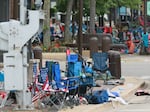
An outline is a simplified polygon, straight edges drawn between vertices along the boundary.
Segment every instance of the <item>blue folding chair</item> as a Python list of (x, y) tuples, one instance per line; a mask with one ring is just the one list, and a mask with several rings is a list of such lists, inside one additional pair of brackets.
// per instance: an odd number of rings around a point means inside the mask
[(92, 69), (89, 67), (83, 57), (82, 60), (78, 61), (78, 59), (80, 55), (78, 54), (69, 54), (71, 55), (67, 55), (68, 68), (67, 69), (67, 77), (78, 77), (80, 78), (79, 83), (78, 95), (80, 96), (84, 96), (88, 90), (89, 91), (94, 85), (95, 87), (95, 80), (93, 76)]
[[(55, 107), (55, 109), (59, 110), (63, 108), (65, 103), (66, 97), (66, 96), (68, 92), (67, 80), (63, 80), (62, 82), (60, 75), (59, 67), (57, 63), (53, 63), (51, 67), (52, 72), (51, 76), (53, 77), (52, 80), (47, 79), (49, 78), (49, 73), (48, 75), (49, 71), (48, 68), (44, 67), (46, 68), (41, 68), (40, 71), (40, 83), (43, 83), (43, 85), (40, 90), (45, 92), (45, 95), (42, 102), (46, 105), (50, 105), (51, 107)], [(48, 94), (49, 92), (49, 96)]]
[(111, 76), (111, 74), (109, 70), (109, 65), (108, 67), (109, 63), (108, 53), (104, 52), (95, 52), (97, 53), (93, 53), (92, 57), (93, 63), (94, 63), (92, 69), (93, 67), (94, 73), (94, 74), (98, 74), (98, 77), (102, 78), (104, 81), (105, 82), (107, 82), (105, 81), (109, 79), (107, 78)]
[(108, 53), (98, 52), (97, 53), (93, 53), (92, 58), (94, 63), (93, 68), (93, 69), (101, 72), (106, 72), (104, 71), (108, 70)]
[(61, 75), (60, 66), (58, 62), (55, 62), (52, 67), (52, 75), (54, 80), (56, 84), (57, 89), (58, 88), (63, 88), (61, 89), (66, 88), (68, 89), (68, 94), (67, 92), (66, 98), (67, 102), (66, 102), (68, 106), (70, 106), (72, 109), (72, 106), (78, 102), (76, 98), (75, 100), (75, 97), (78, 93), (78, 89), (79, 85), (80, 77), (75, 77), (77, 76), (71, 77), (67, 77), (64, 79), (61, 78)]

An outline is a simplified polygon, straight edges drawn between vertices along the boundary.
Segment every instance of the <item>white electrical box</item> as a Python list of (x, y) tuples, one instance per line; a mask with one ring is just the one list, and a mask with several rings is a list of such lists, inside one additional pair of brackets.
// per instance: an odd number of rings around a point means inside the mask
[(23, 90), (23, 69), (22, 54), (20, 53), (16, 53), (16, 52), (14, 53), (5, 53), (4, 56), (4, 64), (5, 62), (4, 69), (4, 78), (5, 76), (4, 81), (5, 79), (4, 83), (5, 81), (4, 88), (6, 90)]

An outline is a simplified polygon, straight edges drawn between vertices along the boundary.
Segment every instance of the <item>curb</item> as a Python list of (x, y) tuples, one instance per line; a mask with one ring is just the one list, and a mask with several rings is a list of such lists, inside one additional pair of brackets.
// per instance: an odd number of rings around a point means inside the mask
[[(118, 91), (119, 89), (121, 97), (126, 100), (128, 100), (133, 94), (134, 96), (134, 93), (137, 89), (141, 87), (145, 84), (144, 80), (134, 77), (126, 77), (125, 79), (125, 83), (124, 85), (120, 85), (113, 88), (111, 91)], [(77, 106), (72, 109), (68, 108), (70, 109), (64, 109), (58, 112), (80, 112), (84, 110), (84, 112), (105, 112), (110, 109), (113, 109), (117, 107), (123, 105), (118, 102), (107, 102), (103, 104), (95, 104), (85, 105), (81, 105)]]
[(127, 99), (128, 99), (129, 96), (135, 92), (138, 88), (142, 87), (145, 83), (146, 82), (142, 79), (135, 77), (125, 77), (125, 84), (124, 85), (120, 85), (113, 88), (112, 91), (119, 91), (122, 98)]

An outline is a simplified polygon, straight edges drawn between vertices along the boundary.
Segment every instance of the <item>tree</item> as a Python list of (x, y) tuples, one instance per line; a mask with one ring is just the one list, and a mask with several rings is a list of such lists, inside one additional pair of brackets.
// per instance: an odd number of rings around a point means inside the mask
[(65, 38), (65, 42), (68, 43), (70, 42), (72, 38), (71, 37), (69, 29), (70, 21), (71, 16), (72, 12), (72, 8), (74, 1), (75, 0), (69, 0), (67, 6), (66, 14), (65, 21), (65, 33), (64, 31)]
[(90, 33), (94, 34), (95, 32), (95, 15), (96, 5), (96, 1), (94, 0), (90, 0)]
[(133, 20), (133, 10), (136, 9), (136, 10), (140, 8), (139, 7), (142, 2), (141, 0), (128, 0), (125, 2), (125, 6), (131, 8), (131, 23)]
[(45, 17), (43, 28), (43, 43), (44, 47), (49, 48), (50, 44), (50, 0), (45, 0), (44, 3)]
[(68, 0), (57, 0), (56, 3), (56, 7), (57, 11), (65, 13), (67, 9), (67, 6)]
[[(128, 7), (132, 9), (137, 9), (141, 3), (141, 0), (97, 0), (96, 3), (96, 14), (99, 16), (103, 16), (105, 14), (112, 14), (111, 10), (109, 9), (115, 8), (113, 9), (120, 8), (122, 6)], [(115, 18), (116, 20), (116, 17)]]
[[(90, 32), (93, 33), (94, 33), (95, 25), (94, 26), (95, 22), (95, 17), (96, 15), (100, 17), (100, 15), (103, 19), (104, 14), (106, 14), (113, 13), (109, 11), (111, 10), (109, 9), (114, 8), (114, 9), (122, 6), (129, 6), (131, 9), (132, 5), (138, 5), (140, 0), (84, 0), (83, 2), (84, 6), (83, 4), (84, 9), (83, 11), (83, 15), (90, 16), (91, 20), (90, 18)], [(72, 12), (73, 6), (75, 2), (73, 1), (80, 1), (78, 0), (57, 0), (57, 3), (56, 7), (57, 11), (61, 12), (66, 13), (65, 24), (65, 40), (66, 42), (70, 42), (71, 36), (69, 31), (70, 19)], [(130, 3), (131, 5), (129, 5)], [(131, 4), (132, 3), (134, 4)], [(114, 12), (115, 14), (115, 11)]]
[(59, 12), (65, 13), (65, 30), (64, 35), (65, 41), (66, 43), (70, 42), (72, 38), (71, 39), (71, 34), (69, 30), (70, 21), (72, 12), (72, 8), (75, 0), (57, 0), (57, 4), (56, 7)]

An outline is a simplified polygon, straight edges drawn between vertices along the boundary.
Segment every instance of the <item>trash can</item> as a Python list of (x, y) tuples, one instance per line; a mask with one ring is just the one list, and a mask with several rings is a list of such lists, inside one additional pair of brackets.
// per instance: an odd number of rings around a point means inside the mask
[(90, 37), (90, 57), (92, 57), (92, 54), (96, 52), (98, 52), (98, 38), (96, 37)]
[(110, 49), (111, 39), (109, 37), (105, 36), (106, 37), (102, 37), (102, 52), (108, 52)]
[(40, 59), (39, 68), (42, 68), (42, 48), (39, 46), (35, 46), (33, 49), (34, 60), (35, 59)]
[(121, 64), (120, 53), (116, 51), (110, 51), (108, 52), (109, 62), (109, 69), (111, 73), (111, 75), (115, 77), (116, 79), (120, 79), (121, 77)]

